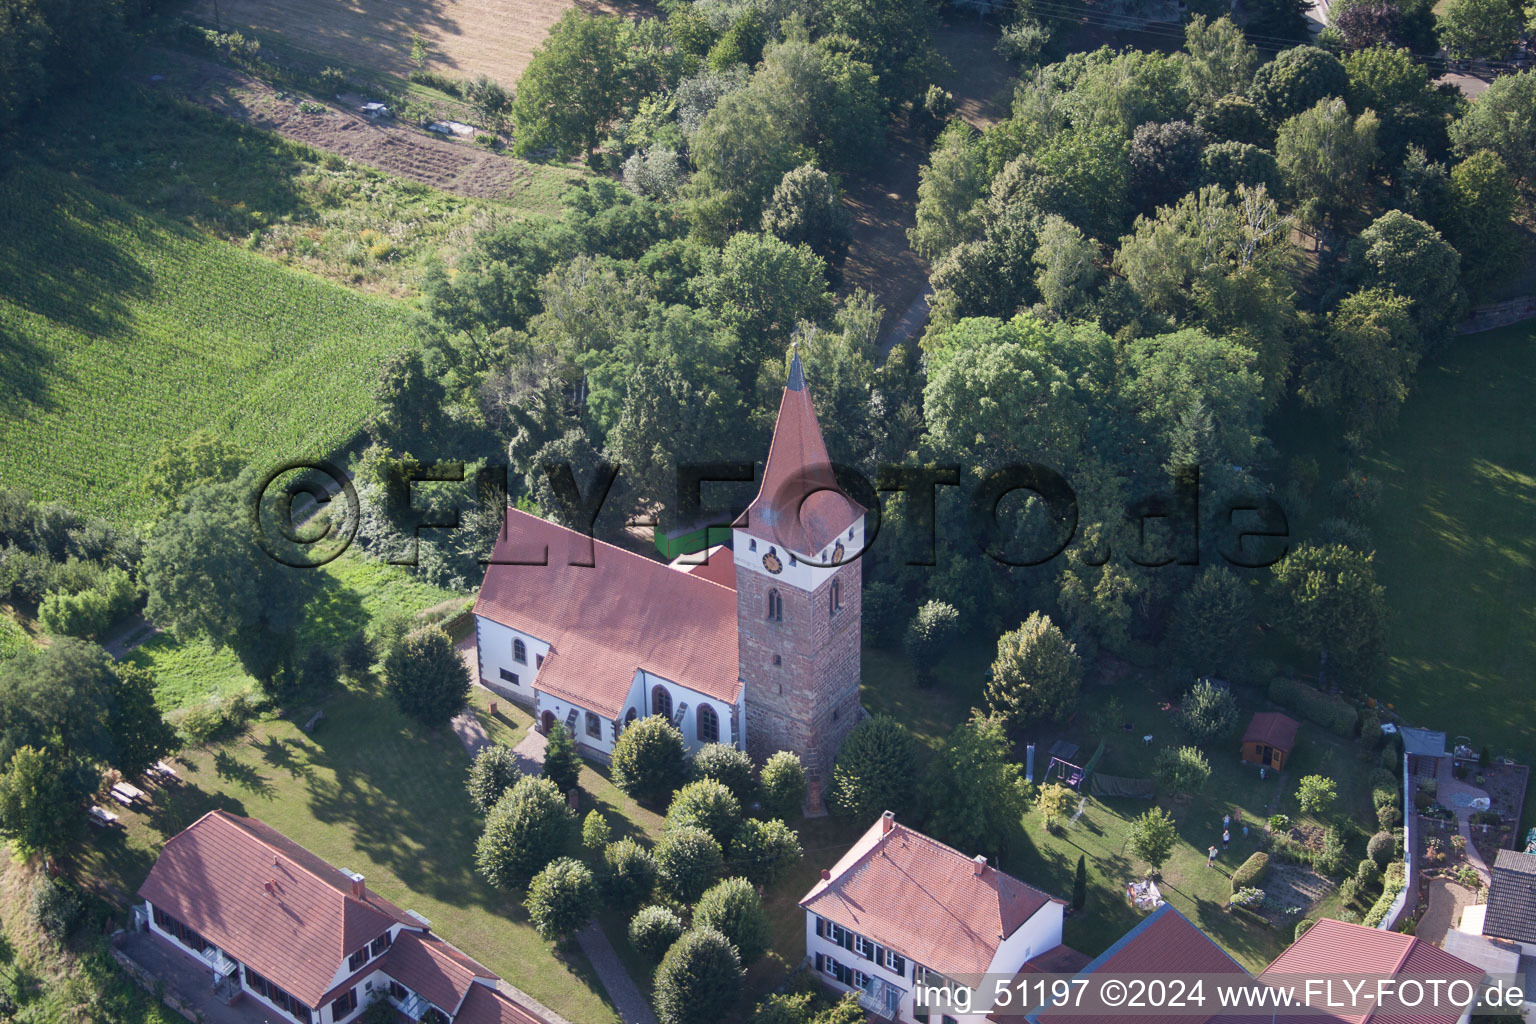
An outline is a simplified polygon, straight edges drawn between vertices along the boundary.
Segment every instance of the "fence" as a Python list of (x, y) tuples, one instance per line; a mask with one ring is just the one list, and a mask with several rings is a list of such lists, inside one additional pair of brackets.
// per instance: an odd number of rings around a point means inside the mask
[(1403, 791), (1405, 832), (1404, 837), (1405, 885), (1378, 926), (1378, 930), (1395, 931), (1403, 920), (1417, 908), (1419, 884), (1419, 864), (1415, 854), (1420, 823), (1416, 808), (1413, 803), (1414, 781), (1409, 773), (1408, 756), (1403, 757)]
[(1513, 324), (1536, 317), (1536, 296), (1523, 296), (1513, 299), (1478, 307), (1470, 311), (1468, 317), (1457, 328), (1458, 334), (1468, 334), (1486, 331)]

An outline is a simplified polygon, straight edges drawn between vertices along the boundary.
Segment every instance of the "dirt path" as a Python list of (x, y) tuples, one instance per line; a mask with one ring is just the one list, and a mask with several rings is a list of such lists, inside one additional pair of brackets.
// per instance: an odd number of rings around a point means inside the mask
[(1476, 896), (1472, 890), (1443, 878), (1436, 878), (1429, 883), (1427, 907), (1415, 930), (1417, 937), (1434, 944), (1439, 944), (1454, 925), (1462, 910), (1475, 902)]
[(178, 52), (158, 50), (153, 54), (161, 80), (156, 84), (208, 109), (373, 167), (384, 172), (471, 197), (508, 199), (532, 185), (533, 170), (524, 162), (466, 142), (456, 142), (388, 120), (376, 122), (358, 113), (327, 104), (323, 112), (307, 112), (301, 108), (304, 98), (281, 92), (261, 81), (233, 69)]

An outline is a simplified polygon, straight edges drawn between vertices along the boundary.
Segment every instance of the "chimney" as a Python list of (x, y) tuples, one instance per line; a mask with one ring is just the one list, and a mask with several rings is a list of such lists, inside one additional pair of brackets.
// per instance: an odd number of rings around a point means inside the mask
[(882, 816), (881, 823), (882, 835), (886, 835), (891, 832), (894, 824), (894, 813), (890, 811), (885, 811)]
[(829, 869), (823, 868), (820, 873), (820, 877), (824, 882), (830, 880), (831, 876)]
[(275, 895), (275, 882), (270, 880), (263, 884), (266, 891), (269, 895)]
[(351, 876), (351, 895), (358, 900), (366, 900), (367, 894), (365, 883), (365, 876), (359, 873), (353, 873)]
[(983, 855), (977, 854), (973, 860), (973, 872), (976, 877), (982, 877), (985, 873), (987, 865), (987, 858)]

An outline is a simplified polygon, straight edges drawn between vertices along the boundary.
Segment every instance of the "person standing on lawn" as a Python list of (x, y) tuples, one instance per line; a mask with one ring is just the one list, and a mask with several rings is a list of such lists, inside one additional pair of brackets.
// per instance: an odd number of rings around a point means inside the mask
[(1215, 868), (1215, 862), (1218, 852), (1217, 848), (1213, 843), (1208, 850), (1208, 867)]

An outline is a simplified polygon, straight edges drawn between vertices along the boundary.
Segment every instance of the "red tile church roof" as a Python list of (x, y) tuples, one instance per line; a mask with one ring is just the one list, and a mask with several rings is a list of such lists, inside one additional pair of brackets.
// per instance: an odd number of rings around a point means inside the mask
[(735, 525), (803, 556), (817, 556), (865, 513), (836, 483), (823, 437), (806, 384), (798, 352), (793, 357), (759, 493)]
[(508, 509), (506, 526), (496, 546), (473, 612), (548, 642), (552, 647), (537, 675), (537, 689), (612, 719), (621, 717), (637, 668), (732, 705), (740, 695), (735, 591), (698, 574), (677, 571), (661, 563), (515, 509)]

